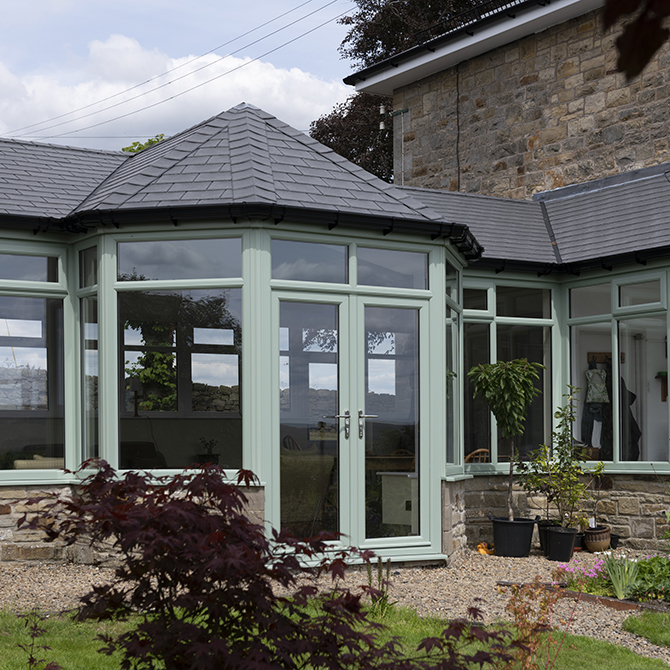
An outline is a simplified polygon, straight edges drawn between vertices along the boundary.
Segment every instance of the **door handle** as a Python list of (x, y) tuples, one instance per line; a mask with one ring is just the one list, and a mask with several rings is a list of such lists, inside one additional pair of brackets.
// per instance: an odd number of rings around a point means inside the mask
[(364, 419), (371, 418), (378, 418), (378, 415), (365, 415), (362, 410), (359, 409), (358, 414), (359, 436), (359, 438), (363, 438), (364, 434)]
[(344, 418), (345, 420), (345, 426), (344, 424), (345, 432), (345, 439), (349, 439), (350, 430), (350, 426), (351, 416), (349, 410), (345, 410), (344, 414), (336, 415), (326, 415), (321, 418), (339, 418), (337, 419)]

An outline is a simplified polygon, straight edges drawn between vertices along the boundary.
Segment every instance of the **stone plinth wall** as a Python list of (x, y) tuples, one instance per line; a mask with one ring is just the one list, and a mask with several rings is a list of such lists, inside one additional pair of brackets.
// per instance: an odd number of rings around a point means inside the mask
[(467, 545), (465, 500), (466, 494), (466, 481), (448, 482), (442, 481), (442, 553), (448, 556), (449, 560), (458, 560), (463, 557), (464, 551)]
[(240, 403), (239, 386), (214, 386), (201, 383), (193, 383), (192, 388), (192, 409), (195, 411), (214, 411), (239, 412), (240, 408)]
[[(620, 535), (620, 546), (638, 549), (660, 550), (668, 546), (662, 536), (668, 528), (664, 511), (670, 511), (670, 476), (638, 475), (606, 475), (603, 479), (603, 488), (598, 497), (597, 520), (611, 527), (612, 532)], [(474, 546), (482, 541), (492, 542), (492, 527), (487, 515), (507, 517), (507, 477), (501, 476), (479, 476), (464, 482), (465, 516), (467, 543)], [(543, 498), (532, 498), (520, 489), (515, 489), (514, 496), (515, 515), (521, 517), (546, 516)], [(590, 516), (594, 505), (590, 501), (582, 507)]]
[(395, 91), (394, 110), (410, 110), (394, 121), (394, 180), (405, 185), (455, 190), (529, 200), (535, 193), (670, 161), (670, 141), (667, 130), (670, 115), (670, 47), (666, 43), (639, 77), (629, 83), (616, 69), (616, 29), (604, 34), (601, 11), (593, 12), (514, 42)]
[[(39, 511), (43, 504), (28, 504), (28, 498), (46, 496), (67, 498), (73, 494), (73, 486), (52, 486), (48, 487), (34, 486), (14, 487), (0, 488), (0, 561), (57, 561), (68, 560), (79, 563), (106, 565), (114, 565), (117, 561), (117, 557), (111, 545), (93, 550), (83, 543), (68, 547), (57, 541), (47, 543), (44, 531), (20, 530), (17, 527), (18, 520), (26, 513), (30, 514)], [(264, 488), (256, 487), (244, 492), (248, 499), (247, 514), (252, 521), (259, 524), (264, 524)]]

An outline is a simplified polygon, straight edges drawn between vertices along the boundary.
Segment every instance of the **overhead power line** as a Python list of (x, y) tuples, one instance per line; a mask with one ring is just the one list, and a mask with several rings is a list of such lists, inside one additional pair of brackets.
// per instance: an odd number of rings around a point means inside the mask
[[(147, 85), (197, 61), (290, 14), (300, 9), (315, 0), (307, 0), (301, 4), (226, 42), (161, 74), (105, 98), (43, 121), (25, 126), (3, 133), (8, 136), (15, 136), (25, 130), (34, 129), (30, 136), (53, 138), (63, 135), (53, 135), (45, 136), (40, 134), (49, 130), (94, 116), (131, 102), (191, 76), (279, 33), (314, 15), (338, 1), (333, 0), (301, 17), (255, 40), (224, 56), (162, 84), (131, 97), (72, 119), (63, 120), (57, 123), (52, 123), (112, 100)], [(342, 16), (345, 12), (336, 17), (265, 53), (249, 62), (253, 62), (287, 45)], [(95, 127), (156, 106), (160, 102), (135, 111), (83, 129)], [(224, 75), (218, 76), (164, 100), (166, 102)], [(68, 131), (65, 135), (69, 135), (80, 131)], [(228, 72), (235, 72), (238, 67)], [(18, 137), (27, 135), (23, 133)]]

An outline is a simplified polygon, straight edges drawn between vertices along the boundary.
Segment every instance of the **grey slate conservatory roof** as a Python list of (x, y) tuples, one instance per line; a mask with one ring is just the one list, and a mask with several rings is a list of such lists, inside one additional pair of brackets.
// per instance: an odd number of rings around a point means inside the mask
[(541, 194), (532, 202), (428, 189), (393, 186), (374, 177), (306, 135), (253, 106), (242, 104), (135, 155), (80, 149), (0, 139), (0, 227), (77, 232), (103, 225), (255, 218), (324, 224), (329, 230), (338, 226), (410, 233), (450, 238), (467, 258), (490, 268), (540, 272), (567, 272), (670, 255), (670, 163)]
[[(135, 155), (85, 151), (4, 140), (0, 146), (0, 225), (47, 226), (76, 231), (107, 224), (156, 222), (250, 217), (326, 224), (331, 229), (337, 225), (449, 237), (467, 258), (477, 258), (482, 250), (465, 225), (444, 226), (442, 219), (425, 204), (354, 165), (318, 142), (252, 105), (241, 104)], [(27, 210), (21, 205), (42, 191), (52, 172), (57, 172), (49, 199)], [(71, 164), (80, 161), (81, 171), (94, 173), (90, 180), (74, 174), (69, 163), (62, 169), (55, 156), (69, 155)], [(58, 209), (61, 193), (71, 194)], [(39, 164), (43, 154), (53, 160)], [(98, 159), (99, 170), (89, 168)]]

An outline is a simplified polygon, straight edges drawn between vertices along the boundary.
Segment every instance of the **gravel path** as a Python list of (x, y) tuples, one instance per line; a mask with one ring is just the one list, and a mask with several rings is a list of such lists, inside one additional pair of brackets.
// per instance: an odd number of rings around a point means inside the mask
[[(507, 599), (497, 585), (497, 581), (529, 582), (538, 574), (542, 581), (551, 581), (551, 572), (557, 565), (538, 555), (517, 559), (482, 555), (470, 549), (464, 560), (450, 567), (402, 568), (392, 570), (391, 599), (416, 610), (421, 614), (447, 618), (465, 616), (469, 607), (476, 604), (483, 612), (487, 622), (507, 617), (504, 610)], [(36, 607), (41, 610), (53, 612), (76, 607), (80, 596), (96, 584), (103, 583), (113, 575), (110, 569), (68, 564), (40, 563), (0, 563), (0, 609), (23, 611)], [(622, 622), (632, 613), (619, 612), (599, 604), (579, 603), (569, 632), (604, 640), (627, 647), (639, 655), (663, 659), (670, 666), (670, 649), (655, 646), (643, 639), (622, 630)], [(568, 620), (574, 603), (571, 599), (562, 599), (557, 606), (555, 618), (557, 623)], [(367, 582), (367, 576), (353, 570), (349, 578), (351, 585)], [(595, 556), (583, 553), (572, 559), (589, 563), (595, 561)]]

